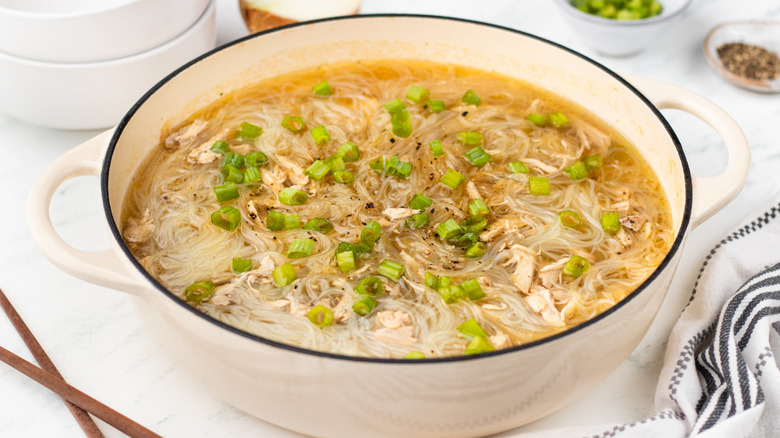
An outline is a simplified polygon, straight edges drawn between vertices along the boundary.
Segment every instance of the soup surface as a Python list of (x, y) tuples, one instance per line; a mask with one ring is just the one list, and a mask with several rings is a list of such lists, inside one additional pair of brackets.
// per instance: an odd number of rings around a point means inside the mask
[(578, 107), (536, 87), (496, 74), (451, 65), (393, 60), (332, 65), (272, 78), (228, 95), (161, 134), (161, 142), (136, 176), (123, 212), (123, 236), (142, 265), (169, 290), (212, 317), (250, 333), (290, 345), (345, 355), (391, 358), (427, 358), (480, 353), (512, 347), (550, 336), (590, 319), (619, 302), (655, 270), (674, 239), (669, 208), (656, 177), (632, 146), (615, 131)]

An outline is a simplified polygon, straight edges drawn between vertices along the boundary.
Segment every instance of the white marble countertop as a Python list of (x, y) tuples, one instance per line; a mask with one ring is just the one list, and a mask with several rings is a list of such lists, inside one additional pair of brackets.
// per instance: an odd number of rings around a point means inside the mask
[[(60, 131), (29, 125), (0, 113), (0, 182), (5, 213), (0, 216), (0, 286), (7, 294), (69, 383), (162, 435), (174, 437), (252, 436), (291, 437), (298, 435), (258, 420), (216, 399), (173, 365), (141, 322), (128, 295), (84, 282), (59, 270), (36, 250), (27, 231), (24, 209), (28, 188), (45, 166), (67, 150), (96, 135), (97, 131)], [(754, 160), (746, 187), (732, 203), (691, 233), (675, 278), (661, 312), (650, 331), (631, 357), (600, 386), (564, 410), (511, 433), (587, 423), (609, 423), (641, 420), (654, 412), (653, 397), (669, 331), (686, 301), (703, 258), (718, 241), (747, 214), (770, 198), (780, 188), (780, 144), (775, 123), (780, 122), (780, 95), (762, 95), (732, 87), (709, 68), (700, 47), (709, 28), (724, 21), (745, 18), (780, 18), (780, 4), (775, 0), (695, 0), (674, 27), (645, 52), (628, 58), (601, 57), (585, 47), (565, 24), (551, 1), (491, 0), (477, 1), (455, 0), (363, 0), (362, 13), (400, 12), (455, 16), (489, 22), (521, 30), (547, 38), (590, 56), (613, 70), (673, 83), (709, 98), (729, 112), (743, 128), (751, 145)], [(0, 436), (27, 437), (49, 436), (72, 437), (84, 436), (60, 398), (7, 366), (0, 363)], [(96, 250), (108, 245), (96, 177), (82, 177), (60, 187), (50, 210), (56, 227), (64, 238), (81, 249)], [(705, 176), (718, 174), (725, 168), (725, 147), (712, 129), (694, 117), (675, 111), (663, 111), (680, 137), (694, 174)], [(247, 33), (237, 11), (237, 0), (218, 0), (219, 43), (225, 43)], [(0, 344), (27, 359), (34, 361), (10, 323), (0, 316)], [(106, 436), (123, 436), (120, 432), (99, 421)]]

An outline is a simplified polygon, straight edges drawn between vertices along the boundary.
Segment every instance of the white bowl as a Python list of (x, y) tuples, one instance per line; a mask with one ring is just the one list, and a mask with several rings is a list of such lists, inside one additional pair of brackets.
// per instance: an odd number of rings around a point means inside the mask
[(54, 63), (28, 60), (0, 52), (0, 111), (27, 122), (59, 129), (98, 129), (116, 124), (129, 107), (157, 82), (181, 65), (211, 49), (216, 45), (215, 1), (212, 1), (193, 26), (174, 39), (153, 49), (133, 56), (104, 62), (90, 63)]
[(204, 12), (210, 0), (0, 0), (0, 52), (34, 60), (53, 62), (100, 62), (130, 56), (155, 48), (174, 38), (192, 26)]
[(555, 0), (559, 7), (564, 18), (587, 46), (599, 53), (612, 56), (628, 56), (642, 51), (656, 40), (690, 4), (692, 0), (659, 0), (663, 7), (661, 14), (651, 18), (636, 20), (615, 20), (589, 14), (579, 10), (572, 6), (569, 0)]
[(762, 47), (780, 55), (780, 21), (750, 21), (737, 21), (724, 23), (714, 27), (705, 38), (703, 49), (706, 57), (711, 66), (730, 82), (740, 87), (754, 91), (769, 93), (780, 93), (780, 78), (765, 81), (753, 80), (732, 73), (724, 66), (717, 53), (717, 48), (726, 43), (741, 43), (750, 44)]

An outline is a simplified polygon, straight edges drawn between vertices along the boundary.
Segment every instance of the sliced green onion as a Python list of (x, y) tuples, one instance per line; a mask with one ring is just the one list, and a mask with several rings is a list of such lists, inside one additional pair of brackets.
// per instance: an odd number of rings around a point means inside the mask
[(332, 224), (326, 219), (322, 218), (313, 218), (306, 223), (303, 227), (304, 229), (319, 232), (325, 234), (332, 232), (334, 228)]
[(240, 126), (238, 131), (234, 137), (250, 141), (255, 139), (263, 133), (263, 129), (260, 127), (247, 122), (243, 122)]
[(529, 113), (526, 117), (526, 119), (535, 125), (540, 127), (545, 125), (546, 121), (546, 117), (543, 115), (535, 113)]
[(526, 174), (530, 173), (529, 169), (527, 167), (523, 162), (519, 161), (512, 161), (507, 164), (507, 167), (510, 172), (515, 173), (521, 173)]
[(434, 140), (429, 143), (431, 149), (434, 156), (439, 156), (443, 155), (443, 149), (442, 144), (440, 140)]
[(530, 176), (528, 183), (529, 191), (532, 195), (541, 196), (545, 196), (550, 194), (550, 189), (549, 182), (548, 178), (544, 177)]
[(294, 266), (290, 264), (283, 264), (273, 270), (272, 273), (276, 286), (280, 288), (286, 286), (290, 284), (297, 279), (297, 277)]
[(557, 112), (548, 115), (549, 119), (553, 126), (558, 127), (558, 128), (568, 126), (570, 122), (568, 118), (561, 112)]
[(448, 240), (460, 235), (464, 232), (459, 224), (453, 219), (448, 219), (448, 220), (439, 224), (436, 229), (436, 233), (444, 240)]
[(301, 228), (299, 215), (296, 213), (289, 214), (284, 214), (284, 230), (288, 230), (299, 229)]
[(426, 226), (429, 222), (429, 215), (425, 214), (414, 214), (414, 215), (405, 219), (405, 226), (411, 229), (417, 229)]
[(306, 238), (301, 239), (297, 239), (292, 242), (285, 255), (289, 258), (301, 258), (311, 256), (316, 245), (313, 239)]
[(394, 281), (398, 281), (403, 275), (405, 271), (405, 267), (400, 264), (390, 260), (383, 260), (378, 268), (377, 273), (385, 277)]
[(490, 212), (484, 200), (480, 199), (473, 199), (468, 205), (468, 212), (469, 216), (474, 217), (480, 217), (487, 216)]
[(251, 259), (237, 258), (233, 258), (231, 264), (232, 271), (235, 273), (239, 273), (246, 272), (252, 269), (253, 263)]
[(306, 128), (305, 122), (302, 117), (294, 116), (287, 116), (282, 119), (281, 124), (282, 127), (292, 132), (296, 133), (301, 131)]
[(386, 161), (383, 155), (382, 157), (378, 157), (369, 161), (369, 165), (370, 169), (376, 173), (380, 174), (384, 173), (386, 162)]
[(317, 126), (311, 130), (311, 135), (316, 144), (319, 145), (326, 143), (331, 140), (329, 134), (324, 126)]
[(441, 177), (440, 182), (454, 190), (458, 188), (466, 179), (463, 175), (453, 169), (449, 168), (445, 174)]
[(380, 278), (374, 276), (370, 276), (361, 280), (354, 290), (360, 295), (369, 295), (373, 296), (381, 294), (384, 290), (383, 284)]
[(260, 171), (257, 167), (251, 166), (247, 166), (244, 171), (244, 178), (243, 183), (245, 184), (258, 182), (262, 182), (262, 176)]
[(332, 95), (333, 93), (332, 89), (328, 83), (329, 82), (325, 81), (325, 80), (313, 86), (312, 88), (315, 94), (319, 96), (323, 96)]
[(470, 146), (477, 146), (482, 144), (482, 135), (478, 132), (464, 131), (457, 134), (456, 137), (457, 142), (463, 145)]
[(245, 165), (248, 166), (260, 167), (261, 166), (268, 161), (268, 157), (264, 153), (260, 151), (254, 151), (256, 152), (251, 152), (246, 155), (244, 161)]
[(230, 152), (226, 152), (222, 163), (222, 167), (231, 166), (236, 167), (234, 168), (240, 169), (244, 164), (244, 156), (239, 153)]
[(466, 232), (447, 240), (451, 244), (458, 247), (465, 248), (469, 248), (479, 242), (478, 236), (474, 233)]
[(589, 264), (588, 260), (580, 256), (575, 255), (567, 262), (563, 269), (563, 273), (568, 276), (578, 278), (589, 269)]
[(241, 184), (239, 183), (243, 183), (244, 177), (244, 172), (235, 167), (231, 165), (227, 165), (221, 168), (221, 174), (225, 183), (231, 182)]
[(329, 326), (333, 324), (333, 314), (331, 310), (323, 305), (317, 305), (311, 309), (308, 313), (308, 319), (315, 325), (319, 327), (325, 327)]
[(483, 166), (492, 160), (492, 157), (481, 148), (482, 147), (477, 146), (464, 154), (467, 159), (476, 167), (481, 167)]
[(211, 214), (211, 223), (217, 226), (228, 231), (233, 231), (239, 226), (241, 219), (241, 215), (239, 210), (230, 206), (224, 206)]
[(239, 193), (235, 183), (230, 182), (213, 188), (214, 191), (217, 198), (220, 203), (229, 201), (235, 199), (239, 197)]
[(565, 210), (559, 214), (560, 220), (563, 225), (569, 227), (578, 227), (582, 222), (579, 216), (576, 212), (569, 210)]
[(409, 177), (411, 173), (413, 167), (411, 163), (405, 162), (400, 160), (397, 156), (393, 156), (390, 160), (387, 161), (386, 166), (385, 172), (389, 175), (394, 176), (400, 179), (405, 179)]
[(439, 278), (435, 275), (429, 272), (426, 272), (425, 277), (425, 284), (430, 288), (434, 289), (438, 289), (439, 283)]
[(479, 283), (476, 279), (471, 279), (461, 283), (461, 284), (466, 294), (470, 300), (477, 300), (482, 298), (486, 296)]
[(425, 357), (424, 353), (417, 351), (411, 351), (405, 355), (403, 359), (424, 359)]
[(409, 137), (412, 132), (412, 127), (410, 115), (406, 110), (401, 110), (392, 115), (391, 121), (392, 127), (392, 131), (393, 135), (398, 137), (405, 138)]
[(292, 187), (287, 187), (280, 191), (278, 197), (279, 201), (287, 205), (301, 205), (307, 201), (307, 195), (303, 192)]
[(343, 184), (349, 184), (353, 182), (354, 182), (354, 176), (351, 172), (347, 171), (337, 171), (333, 173), (334, 179), (337, 182)]
[(451, 281), (450, 277), (446, 276), (443, 276), (439, 278), (439, 281), (438, 288), (442, 288), (447, 287), (450, 285)]
[(341, 272), (346, 272), (352, 270), (354, 270), (356, 266), (354, 253), (351, 251), (345, 251), (336, 254), (336, 259), (338, 267)]
[(426, 209), (432, 205), (433, 201), (422, 193), (419, 192), (414, 194), (408, 204), (409, 208), (417, 210), (422, 211)]
[(474, 318), (471, 318), (458, 326), (457, 329), (460, 332), (470, 337), (480, 337), (487, 338), (487, 334), (484, 330)]
[(381, 229), (381, 225), (375, 221), (371, 221), (366, 224), (364, 228), (361, 232), (360, 238), (361, 242), (366, 244), (370, 246), (373, 246), (380, 236)]
[(468, 258), (478, 258), (482, 256), (486, 253), (487, 247), (484, 242), (478, 242), (472, 246), (465, 251), (464, 256)]
[(214, 292), (215, 286), (212, 282), (208, 281), (200, 281), (192, 284), (187, 287), (184, 292), (184, 295), (187, 300), (197, 303), (199, 303), (210, 298)]
[(474, 216), (464, 221), (461, 225), (465, 233), (470, 233), (479, 234), (487, 228), (488, 223), (486, 217)]
[(384, 109), (390, 114), (394, 114), (406, 108), (406, 106), (401, 100), (397, 98), (383, 104)]
[(333, 154), (326, 158), (325, 161), (329, 166), (331, 172), (342, 171), (346, 170), (346, 165), (344, 160), (337, 154)]
[(229, 146), (227, 142), (220, 140), (218, 140), (212, 145), (211, 150), (212, 151), (219, 154), (223, 154), (227, 152), (229, 150)]
[(453, 285), (441, 286), (441, 284), (437, 291), (443, 300), (448, 304), (452, 304), (457, 302), (461, 299), (465, 297), (465, 292), (460, 285)]
[(619, 221), (619, 214), (616, 212), (606, 212), (602, 214), (602, 228), (608, 233), (613, 234), (618, 233), (621, 229), (621, 225)]
[(588, 171), (583, 161), (578, 161), (571, 166), (564, 169), (564, 171), (571, 179), (575, 180), (579, 180), (584, 178), (588, 175)]
[(367, 295), (363, 296), (353, 304), (352, 308), (355, 313), (361, 316), (365, 316), (372, 312), (376, 306), (377, 302), (373, 297)]
[(360, 155), (359, 150), (356, 145), (350, 142), (346, 142), (338, 147), (336, 154), (345, 162), (354, 162), (360, 159)]
[(472, 90), (474, 89), (470, 89), (465, 92), (461, 99), (461, 102), (468, 105), (473, 105), (478, 106), (482, 104), (481, 98)]
[(317, 159), (309, 166), (305, 169), (303, 173), (311, 178), (316, 180), (320, 180), (326, 175), (330, 172), (330, 165), (324, 161)]
[(430, 90), (420, 87), (416, 85), (411, 85), (407, 92), (406, 97), (409, 100), (415, 103), (420, 103), (424, 102), (428, 100), (430, 96)]
[(438, 113), (444, 111), (445, 107), (444, 101), (442, 100), (430, 100), (428, 103), (428, 107), (430, 111), (434, 113)]
[(474, 337), (471, 341), (467, 346), (465, 350), (465, 354), (468, 355), (479, 354), (494, 351), (495, 349), (489, 342), (488, 340), (482, 337)]
[(600, 154), (596, 154), (591, 156), (585, 157), (582, 161), (584, 162), (585, 166), (589, 171), (599, 169), (601, 165), (602, 158)]
[(265, 223), (268, 229), (274, 231), (282, 231), (285, 227), (285, 214), (274, 210), (269, 210), (265, 219)]

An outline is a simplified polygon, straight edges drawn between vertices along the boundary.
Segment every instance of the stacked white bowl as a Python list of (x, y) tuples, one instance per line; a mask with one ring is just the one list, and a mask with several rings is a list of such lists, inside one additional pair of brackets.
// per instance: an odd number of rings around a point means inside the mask
[(97, 129), (115, 125), (135, 101), (160, 80), (180, 66), (213, 48), (216, 43), (215, 0), (0, 0), (0, 111), (27, 122), (59, 129)]

